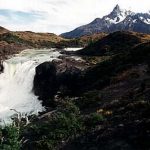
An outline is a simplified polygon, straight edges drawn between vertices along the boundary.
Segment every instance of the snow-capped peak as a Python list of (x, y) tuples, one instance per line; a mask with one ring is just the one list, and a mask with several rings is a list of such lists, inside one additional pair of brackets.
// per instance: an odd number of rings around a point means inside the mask
[(142, 14), (138, 14), (138, 16), (139, 20), (140, 20), (145, 23), (148, 24), (150, 24), (150, 14), (149, 13), (145, 14), (147, 13), (143, 14), (141, 13)]
[(126, 10), (121, 9), (119, 5), (117, 4), (114, 8), (112, 12), (109, 14), (111, 18), (112, 17), (124, 16), (124, 15), (126, 11)]
[(135, 13), (130, 10), (125, 10), (125, 15), (128, 16), (128, 15), (132, 16), (136, 14), (137, 13)]
[(116, 24), (123, 21), (128, 15), (131, 15), (135, 14), (131, 11), (129, 11), (119, 8), (121, 7), (117, 4), (114, 8), (112, 12), (108, 15), (104, 17), (105, 20), (110, 22), (112, 24)]

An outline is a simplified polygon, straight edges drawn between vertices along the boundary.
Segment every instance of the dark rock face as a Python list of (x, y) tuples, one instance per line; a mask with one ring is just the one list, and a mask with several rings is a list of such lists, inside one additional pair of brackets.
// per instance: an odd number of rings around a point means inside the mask
[(35, 95), (39, 96), (39, 99), (43, 101), (43, 104), (44, 106), (53, 107), (55, 104), (54, 100), (53, 102), (54, 96), (57, 94), (58, 90), (61, 95), (62, 96), (70, 95), (71, 96), (75, 96), (80, 94), (83, 86), (83, 83), (81, 70), (75, 67), (69, 66), (71, 67), (63, 66), (62, 65), (62, 70), (60, 70), (58, 69), (60, 64), (55, 64), (52, 62), (45, 62), (36, 67), (36, 74), (34, 80), (34, 85), (33, 90), (35, 94)]
[(0, 72), (1, 74), (4, 70), (4, 68), (2, 64), (0, 62)]
[(56, 72), (56, 68), (54, 64), (50, 62), (45, 62), (36, 67), (36, 74), (34, 80), (34, 86), (33, 88), (35, 95), (39, 96), (39, 99), (43, 101), (43, 105), (48, 106), (54, 106), (54, 104), (53, 100), (52, 100), (57, 91), (57, 87)]
[(59, 86), (59, 90), (61, 93), (61, 94), (65, 96), (66, 95), (68, 95), (75, 96), (80, 94), (82, 89), (82, 85), (83, 83), (81, 70), (75, 67), (69, 67), (71, 68), (67, 68), (63, 73), (59, 74), (57, 78), (58, 80)]

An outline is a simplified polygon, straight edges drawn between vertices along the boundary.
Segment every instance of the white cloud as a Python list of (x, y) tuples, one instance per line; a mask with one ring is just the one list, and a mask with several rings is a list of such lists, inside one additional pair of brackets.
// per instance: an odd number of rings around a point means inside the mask
[[(34, 13), (41, 12), (40, 15), (42, 14), (44, 16), (39, 19), (35, 19), (34, 21), (31, 21), (27, 19), (26, 23), (22, 24), (18, 21), (15, 22), (10, 20), (5, 17), (7, 16), (2, 15), (0, 10), (0, 24), (1, 25), (7, 27), (12, 30), (29, 30), (43, 32), (49, 32), (60, 33), (68, 31), (80, 25), (82, 25), (90, 22), (94, 19), (98, 17), (103, 17), (101, 16), (105, 15), (111, 11), (116, 4), (119, 4), (122, 8), (131, 9), (132, 11), (141, 12), (145, 12), (149, 10), (150, 8), (150, 1), (148, 0), (0, 0), (0, 9), (4, 9), (13, 11), (29, 13)], [(17, 17), (12, 15), (12, 19), (13, 17)]]

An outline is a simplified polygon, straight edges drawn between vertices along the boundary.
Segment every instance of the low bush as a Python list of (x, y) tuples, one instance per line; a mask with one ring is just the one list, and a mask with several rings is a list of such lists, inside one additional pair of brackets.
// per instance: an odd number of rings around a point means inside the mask
[(19, 138), (20, 133), (19, 132), (19, 128), (18, 128), (14, 126), (10, 125), (11, 126), (7, 126), (5, 127), (0, 129), (0, 149), (3, 150), (20, 150), (21, 146), (21, 140)]

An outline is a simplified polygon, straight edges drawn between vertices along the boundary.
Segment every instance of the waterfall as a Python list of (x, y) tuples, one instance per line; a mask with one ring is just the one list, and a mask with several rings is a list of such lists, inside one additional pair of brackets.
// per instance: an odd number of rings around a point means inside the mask
[(4, 68), (4, 72), (0, 75), (0, 121), (10, 122), (11, 120), (11, 116), (15, 114), (16, 113), (12, 110), (15, 110), (23, 115), (38, 114), (38, 112), (43, 112), (44, 108), (41, 103), (33, 93), (32, 91), (33, 85), (33, 81), (35, 73), (35, 67), (41, 63), (45, 61), (49, 61), (53, 59), (56, 59), (60, 54), (57, 52), (50, 52), (50, 50), (26, 50), (10, 59), (5, 61), (3, 64)]

